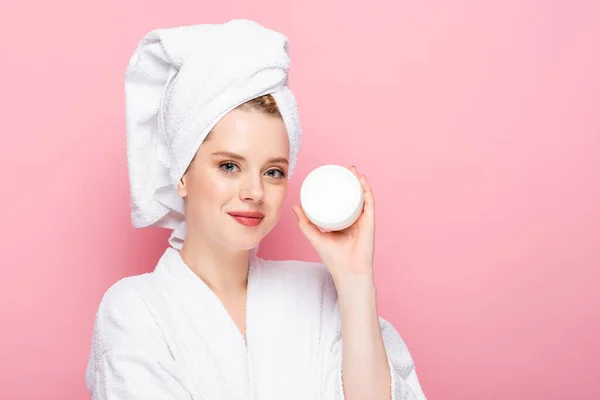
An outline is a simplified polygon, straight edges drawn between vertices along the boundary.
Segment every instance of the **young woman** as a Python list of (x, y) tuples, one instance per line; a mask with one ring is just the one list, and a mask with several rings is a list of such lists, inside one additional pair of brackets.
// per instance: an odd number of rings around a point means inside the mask
[(425, 399), (408, 349), (394, 327), (378, 316), (373, 271), (375, 204), (367, 179), (354, 167), (350, 168), (363, 184), (365, 199), (364, 211), (356, 223), (342, 232), (324, 233), (310, 223), (299, 206), (293, 207), (301, 230), (320, 255), (322, 263), (264, 260), (255, 255), (258, 244), (274, 227), (280, 216), (299, 146), (299, 126), (295, 104), (287, 86), (288, 39), (253, 22), (236, 20), (222, 25), (203, 25), (154, 31), (145, 37), (131, 59), (126, 80), (128, 151), (134, 226), (161, 226), (174, 229), (169, 245), (153, 272), (121, 279), (106, 292), (98, 309), (86, 378), (93, 399)]

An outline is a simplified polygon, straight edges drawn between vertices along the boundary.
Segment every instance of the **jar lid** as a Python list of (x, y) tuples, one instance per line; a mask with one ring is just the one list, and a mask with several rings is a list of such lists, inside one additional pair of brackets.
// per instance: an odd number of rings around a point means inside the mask
[(347, 228), (357, 220), (363, 210), (364, 195), (362, 186), (359, 180), (350, 169), (338, 165), (331, 164), (321, 166), (315, 169), (305, 178), (301, 187), (300, 195), (302, 207), (307, 217), (316, 225), (327, 230), (339, 230)]

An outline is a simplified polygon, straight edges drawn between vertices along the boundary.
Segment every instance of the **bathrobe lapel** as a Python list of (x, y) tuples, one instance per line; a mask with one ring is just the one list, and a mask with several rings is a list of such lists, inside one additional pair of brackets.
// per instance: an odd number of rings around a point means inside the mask
[(166, 280), (164, 294), (166, 298), (178, 312), (172, 314), (169, 330), (173, 340), (168, 340), (172, 344), (174, 356), (185, 365), (191, 383), (204, 398), (241, 399), (248, 399), (250, 386), (248, 370), (247, 349), (243, 336), (218, 297), (183, 261), (178, 251), (174, 249), (168, 249), (157, 268), (156, 273)]

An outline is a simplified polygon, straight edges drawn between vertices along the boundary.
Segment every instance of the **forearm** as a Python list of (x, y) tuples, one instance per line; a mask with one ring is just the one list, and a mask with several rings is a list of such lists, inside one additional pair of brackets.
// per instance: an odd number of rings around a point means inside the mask
[(391, 381), (390, 372), (380, 326), (376, 302), (376, 290), (372, 276), (350, 276), (336, 280), (342, 324), (342, 378), (346, 400), (361, 400), (365, 399), (386, 400), (391, 399)]

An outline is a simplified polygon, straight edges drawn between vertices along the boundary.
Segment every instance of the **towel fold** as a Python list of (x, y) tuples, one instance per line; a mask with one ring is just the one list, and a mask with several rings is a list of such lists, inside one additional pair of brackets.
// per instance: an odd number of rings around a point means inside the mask
[(289, 177), (293, 172), (300, 146), (301, 132), (296, 101), (288, 86), (288, 75), (290, 63), (288, 39), (280, 33), (248, 20), (233, 20), (223, 24), (205, 24), (153, 30), (141, 40), (128, 63), (125, 80), (127, 147), (127, 160), (129, 171), (132, 222), (134, 227), (156, 226), (174, 230), (168, 242), (175, 248), (180, 249), (184, 239), (186, 230), (183, 199), (176, 192), (177, 185), (203, 140), (219, 120), (231, 110), (251, 99), (267, 94), (274, 97), (287, 128), (290, 144)]

